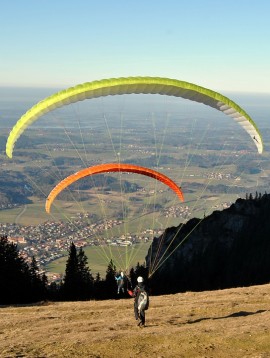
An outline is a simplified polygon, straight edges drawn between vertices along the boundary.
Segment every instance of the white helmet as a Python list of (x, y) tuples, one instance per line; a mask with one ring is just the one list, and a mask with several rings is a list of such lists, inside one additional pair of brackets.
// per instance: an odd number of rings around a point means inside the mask
[(144, 277), (139, 276), (137, 279), (138, 284), (139, 283), (142, 283), (144, 281), (143, 278)]
[(124, 273), (122, 272), (120, 273), (121, 277), (124, 277)]

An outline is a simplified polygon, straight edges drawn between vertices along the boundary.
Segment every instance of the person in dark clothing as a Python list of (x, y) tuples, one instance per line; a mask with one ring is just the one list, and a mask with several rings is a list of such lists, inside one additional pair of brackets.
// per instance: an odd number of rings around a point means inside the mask
[(123, 294), (125, 291), (124, 287), (125, 281), (125, 276), (123, 272), (120, 273), (120, 274), (115, 277), (117, 284), (117, 294), (119, 294), (121, 290)]
[(138, 326), (143, 327), (145, 326), (145, 310), (147, 310), (149, 306), (149, 296), (148, 291), (141, 276), (140, 275), (137, 279), (138, 283), (133, 291), (134, 303), (134, 308), (135, 320), (139, 320), (138, 325)]

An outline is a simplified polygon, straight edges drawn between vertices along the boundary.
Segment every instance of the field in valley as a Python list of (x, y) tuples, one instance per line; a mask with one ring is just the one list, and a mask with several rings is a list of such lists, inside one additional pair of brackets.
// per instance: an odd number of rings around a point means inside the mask
[[(130, 247), (114, 247), (116, 246), (108, 247), (110, 246), (102, 247), (96, 246), (85, 247), (84, 251), (88, 259), (88, 265), (91, 270), (92, 275), (95, 277), (98, 272), (100, 273), (101, 277), (105, 278), (107, 268), (111, 257), (113, 257), (118, 269), (122, 268), (122, 270), (127, 267), (130, 268), (135, 267), (137, 263), (143, 264), (145, 260), (146, 255), (151, 242), (146, 243), (142, 243), (134, 245)], [(66, 268), (67, 256), (66, 256), (53, 261), (46, 266), (46, 270), (50, 272), (57, 273), (64, 273)]]

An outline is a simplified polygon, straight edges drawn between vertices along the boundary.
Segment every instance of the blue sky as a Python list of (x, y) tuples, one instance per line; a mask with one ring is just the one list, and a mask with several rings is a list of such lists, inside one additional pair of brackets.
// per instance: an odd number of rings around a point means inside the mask
[(125, 76), (157, 76), (174, 78), (191, 82), (216, 90), (235, 91), (262, 92), (270, 93), (270, 1), (266, 0), (162, 0), (94, 0), (49, 0), (45, 1), (29, 0), (10, 0), (0, 2), (0, 41), (1, 45), (0, 68), (0, 86), (55, 87), (60, 89), (80, 83), (105, 78)]

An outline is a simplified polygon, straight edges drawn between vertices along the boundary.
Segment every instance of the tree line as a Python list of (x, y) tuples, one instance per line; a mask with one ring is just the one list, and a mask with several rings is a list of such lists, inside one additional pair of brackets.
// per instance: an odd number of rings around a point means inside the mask
[[(0, 285), (1, 289), (0, 298), (0, 304), (4, 305), (11, 304), (32, 303), (46, 300), (69, 301), (87, 300), (96, 299), (100, 300), (105, 299), (114, 299), (118, 297), (117, 292), (117, 286), (115, 277), (118, 273), (113, 260), (109, 261), (104, 280), (101, 278), (99, 272), (94, 278), (88, 265), (88, 259), (82, 247), (77, 248), (73, 242), (70, 244), (68, 257), (64, 277), (60, 282), (53, 282), (49, 283), (46, 274), (40, 271), (34, 256), (29, 264), (20, 254), (17, 245), (9, 241), (6, 235), (0, 238)], [(136, 267), (130, 270), (126, 284), (125, 294), (121, 293), (122, 298), (128, 295), (126, 290), (136, 286), (136, 276), (146, 276), (147, 274), (145, 266), (138, 263)]]

